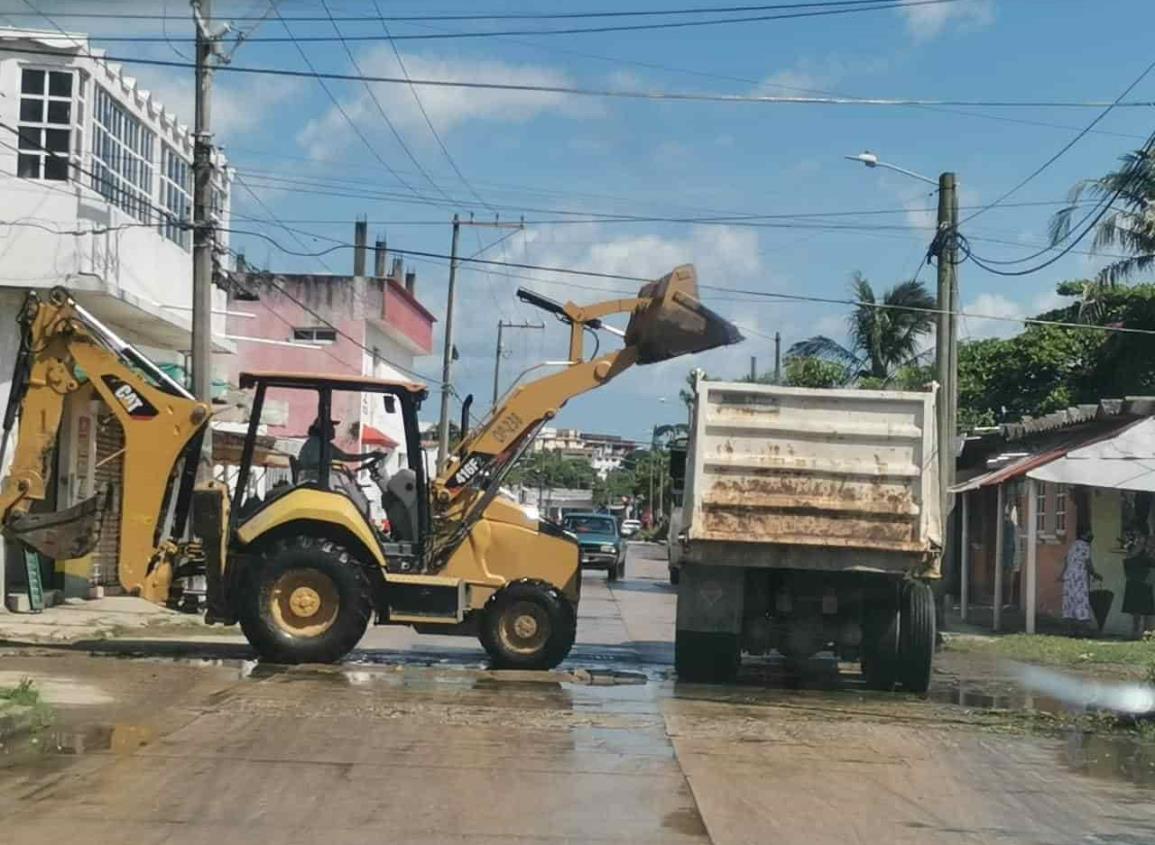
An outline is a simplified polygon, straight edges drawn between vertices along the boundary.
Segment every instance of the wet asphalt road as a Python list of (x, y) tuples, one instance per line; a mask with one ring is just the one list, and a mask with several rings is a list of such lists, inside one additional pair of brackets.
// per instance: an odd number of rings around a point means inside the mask
[[(600, 573), (586, 576), (577, 649), (558, 673), (491, 673), (474, 641), (424, 637), (399, 629), (374, 629), (351, 660), (340, 666), (284, 669), (255, 665), (241, 644), (226, 639), (192, 648), (165, 643), (136, 645), (131, 657), (30, 649), (0, 651), (0, 681), (32, 676), (57, 710), (57, 724), (35, 741), (9, 745), (0, 758), (0, 842), (23, 845), (69, 842), (191, 845), (245, 843), (502, 843), (613, 842), (650, 843), (1155, 843), (1155, 757), (1132, 745), (1081, 737), (1027, 737), (975, 724), (965, 709), (940, 702), (866, 693), (831, 664), (816, 663), (800, 689), (787, 689), (771, 668), (755, 667), (735, 687), (685, 686), (671, 678), (674, 599), (655, 547), (633, 547), (626, 580), (609, 589)], [(957, 679), (944, 676), (938, 685), (949, 699)]]

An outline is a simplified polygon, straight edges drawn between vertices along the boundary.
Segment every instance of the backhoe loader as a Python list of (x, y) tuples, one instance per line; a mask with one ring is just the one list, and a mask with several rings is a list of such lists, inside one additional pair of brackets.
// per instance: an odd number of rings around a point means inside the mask
[[(638, 296), (578, 307), (519, 289), (519, 298), (554, 315), (569, 326), (569, 355), (564, 369), (512, 389), (471, 433), (462, 414), (462, 436), (440, 473), (429, 478), (422, 457), (417, 412), (428, 391), (420, 384), (348, 376), (264, 372), (242, 373), (240, 387), (253, 390), (248, 424), (233, 489), (218, 481), (197, 482), (197, 466), (212, 410), (58, 288), (45, 298), (31, 292), (19, 317), (22, 337), (4, 423), (4, 440), (19, 419), (12, 463), (0, 487), (0, 523), (5, 534), (54, 559), (82, 557), (94, 548), (111, 507), (107, 489), (69, 509), (43, 514), (62, 413), (70, 397), (93, 391), (119, 420), (124, 432), (118, 571), (121, 588), (157, 603), (175, 605), (193, 585), (201, 584), (208, 623), (238, 624), (262, 660), (285, 663), (337, 661), (355, 647), (372, 617), (379, 624), (409, 625), (422, 632), (476, 635), (497, 666), (550, 669), (566, 657), (574, 641), (581, 580), (577, 542), (553, 523), (531, 519), (522, 508), (499, 494), (502, 480), (542, 427), (573, 397), (605, 384), (635, 364), (648, 364), (742, 340), (735, 327), (699, 304), (695, 271), (688, 264), (641, 288)], [(380, 481), (389, 528), (375, 525), (335, 472), (320, 471), (333, 465), (334, 445), (322, 437), (316, 471), (297, 466), (291, 482), (255, 496), (251, 482), (265, 402), (288, 391), (304, 391), (321, 421), (330, 420), (334, 393), (352, 390), (402, 416), (408, 466)], [(583, 335), (600, 330), (615, 332), (625, 341), (619, 349), (585, 359)], [(602, 322), (606, 316), (629, 314), (624, 333)]]

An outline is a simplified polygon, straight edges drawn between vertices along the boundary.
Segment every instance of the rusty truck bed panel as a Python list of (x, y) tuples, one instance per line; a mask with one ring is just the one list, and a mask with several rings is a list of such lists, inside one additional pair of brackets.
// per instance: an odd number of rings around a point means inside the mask
[(691, 549), (702, 543), (725, 543), (752, 544), (775, 544), (804, 547), (819, 555), (822, 547), (884, 551), (929, 557), (941, 544), (933, 394), (848, 390), (813, 390), (741, 383), (699, 381), (685, 490), (686, 537)]

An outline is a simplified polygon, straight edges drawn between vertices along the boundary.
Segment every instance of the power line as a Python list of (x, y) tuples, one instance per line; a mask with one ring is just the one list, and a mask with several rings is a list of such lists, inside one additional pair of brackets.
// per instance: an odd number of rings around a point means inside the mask
[[(815, 10), (680, 21), (539, 29), (504, 30), (402, 35), (393, 37), (399, 40), (413, 41), (454, 40), (505, 36), (599, 34), (625, 32), (639, 32), (708, 27), (748, 23), (860, 14), (868, 12), (915, 7), (953, 4), (961, 0), (871, 0), (871, 2), (853, 6), (842, 3), (836, 8), (824, 8)], [(162, 40), (152, 36), (92, 36), (91, 40), (112, 43), (153, 43)], [(247, 39), (252, 42), (273, 43), (295, 40), (291, 38), (273, 36)], [(331, 42), (339, 39), (329, 36), (305, 36), (299, 40), (311, 42)], [(382, 41), (386, 37), (374, 35), (349, 36), (352, 41)]]
[[(835, 7), (848, 7), (877, 4), (880, 0), (827, 0), (823, 2), (806, 2), (687, 8), (554, 13), (533, 12), (411, 15), (384, 15), (376, 2), (377, 15), (357, 15), (339, 16), (335, 19), (342, 22), (375, 22), (380, 21), (403, 22), (428, 21), (518, 20), (641, 17), (736, 13), (780, 9)], [(61, 18), (132, 20), (162, 20), (162, 15), (141, 13), (67, 12), (56, 15)], [(284, 18), (293, 22), (323, 22), (327, 17), (309, 15), (293, 15)], [(255, 15), (227, 15), (229, 21), (242, 21), (261, 20)], [(4, 13), (19, 17), (22, 13)]]
[[(478, 201), (495, 211), (481, 196), (466, 177), (449, 151), (440, 134), (435, 127), (415, 86), (411, 82), (408, 87), (425, 122), (446, 160), (463, 184)], [(402, 74), (408, 82), (410, 76), (400, 52), (384, 20), (381, 24)], [(375, 8), (380, 12), (380, 7), (377, 0), (373, 0)]]
[(1093, 129), (1100, 122), (1128, 95), (1155, 69), (1155, 61), (1152, 61), (1122, 92), (1070, 140), (1029, 174), (992, 202), (964, 218), (958, 225), (963, 225), (989, 210), (997, 206), (1033, 180), (1058, 160)]
[[(1155, 329), (1140, 329), (1112, 326), (1099, 326), (1088, 324), (980, 314), (936, 308), (878, 303), (867, 303), (856, 300), (762, 291), (705, 284), (699, 284), (700, 289), (759, 298), (768, 298), (778, 300), (872, 307), (879, 309), (916, 312), (934, 315), (949, 314), (971, 318), (1082, 329), (1155, 336)], [(526, 269), (563, 275), (650, 284), (653, 278), (564, 267), (537, 265), (524, 262), (498, 261), (476, 257), (458, 257), (456, 261), (485, 265)], [(401, 255), (450, 261), (450, 255), (416, 250), (390, 248)], [(263, 233), (231, 229), (224, 230), (264, 238), (286, 254), (300, 254), (287, 249)], [(325, 254), (353, 246), (349, 244), (340, 244), (318, 253)], [(569, 286), (580, 287), (568, 282)]]
[[(412, 193), (416, 193), (415, 189), (384, 159), (375, 147), (351, 118), (324, 80), (328, 75), (318, 74), (315, 67), (300, 42), (295, 39), (288, 25), (282, 19), (281, 23), (300, 56), (310, 70), (312, 78), (316, 79), (319, 85), (345, 122), (378, 162), (383, 166), (404, 186)], [(219, 66), (217, 70), (236, 67), (227, 64)], [(279, 19), (280, 11), (275, 10)]]
[[(886, 107), (937, 106), (1003, 108), (1101, 108), (1112, 103), (1099, 100), (983, 100), (859, 97), (795, 97), (687, 92), (598, 89), (575, 86), (460, 80), (419, 79), (377, 75), (360, 75), (270, 67), (250, 67), (228, 64), (213, 68), (217, 72), (343, 81), (367, 82), (481, 90), (495, 90), (679, 102), (707, 102), (776, 105), (821, 105)], [(176, 68), (193, 68), (194, 63), (106, 54), (90, 56), (96, 60)], [(34, 55), (59, 56), (59, 50), (40, 49), (0, 44), (0, 52)], [(1155, 100), (1132, 100), (1113, 103), (1114, 108), (1149, 108), (1155, 106)]]
[[(388, 115), (380, 100), (368, 82), (363, 82), (363, 86), (381, 118), (387, 126), (398, 144), (426, 181), (436, 189), (447, 200), (451, 199), (440, 185), (436, 183), (413, 153)], [(330, 18), (334, 30), (340, 38), (343, 49), (354, 69), (361, 76), (364, 72), (332, 14), (327, 0), (320, 0), (322, 6)]]

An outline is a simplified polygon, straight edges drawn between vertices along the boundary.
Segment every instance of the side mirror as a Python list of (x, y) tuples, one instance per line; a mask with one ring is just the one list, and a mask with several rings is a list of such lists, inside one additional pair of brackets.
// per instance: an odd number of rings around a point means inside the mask
[(396, 397), (392, 395), (387, 394), (383, 396), (384, 402), (384, 407), (387, 414), (396, 414)]

